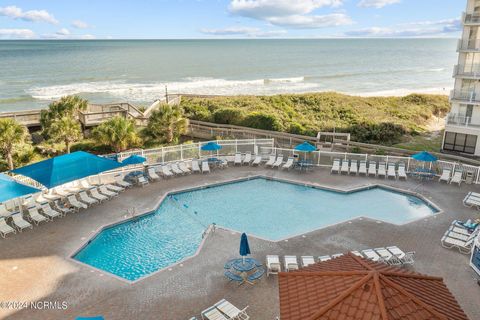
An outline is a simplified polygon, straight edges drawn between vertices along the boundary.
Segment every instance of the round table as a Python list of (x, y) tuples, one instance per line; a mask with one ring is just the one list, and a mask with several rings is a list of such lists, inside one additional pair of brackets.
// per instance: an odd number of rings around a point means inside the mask
[(244, 282), (248, 282), (251, 283), (247, 280), (248, 276), (248, 273), (262, 266), (261, 262), (255, 259), (251, 258), (236, 258), (238, 259), (233, 259), (228, 261), (223, 268), (228, 269), (233, 269), (241, 274), (241, 275), (244, 280)]

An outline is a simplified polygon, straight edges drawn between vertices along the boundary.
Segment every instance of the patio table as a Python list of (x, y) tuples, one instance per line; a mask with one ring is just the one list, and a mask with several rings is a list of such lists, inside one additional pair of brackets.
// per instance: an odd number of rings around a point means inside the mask
[(238, 259), (233, 259), (228, 261), (223, 268), (228, 269), (233, 269), (238, 272), (243, 279), (243, 282), (248, 282), (246, 283), (254, 284), (253, 283), (247, 280), (250, 271), (256, 271), (257, 269), (262, 267), (262, 263), (257, 260), (252, 258), (246, 258), (244, 259), (240, 258), (236, 258)]

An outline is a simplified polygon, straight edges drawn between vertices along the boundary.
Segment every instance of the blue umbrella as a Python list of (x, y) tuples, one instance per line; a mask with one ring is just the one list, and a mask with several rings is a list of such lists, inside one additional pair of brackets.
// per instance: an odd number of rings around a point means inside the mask
[(125, 165), (129, 165), (142, 164), (148, 160), (144, 157), (137, 155), (133, 155), (123, 160), (121, 163)]
[(423, 151), (419, 153), (413, 155), (412, 158), (418, 161), (427, 162), (433, 162), (438, 160), (437, 157), (436, 157), (425, 151)]
[(296, 146), (295, 149), (297, 151), (307, 152), (311, 152), (316, 151), (316, 147), (305, 141), (305, 142)]
[(240, 253), (244, 260), (246, 258), (244, 257), (251, 253), (250, 250), (247, 235), (244, 233), (242, 233), (241, 237), (239, 253)]
[(223, 147), (215, 142), (208, 142), (208, 143), (202, 146), (201, 149), (201, 150), (206, 151), (214, 151), (222, 149), (222, 148)]

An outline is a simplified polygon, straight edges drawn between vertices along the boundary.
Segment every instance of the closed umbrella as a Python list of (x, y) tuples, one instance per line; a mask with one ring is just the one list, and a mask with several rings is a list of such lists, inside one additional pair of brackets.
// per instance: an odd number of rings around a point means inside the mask
[(243, 260), (244, 262), (245, 260), (245, 256), (246, 256), (251, 253), (249, 246), (247, 235), (244, 233), (242, 233), (241, 237), (239, 253), (242, 256)]

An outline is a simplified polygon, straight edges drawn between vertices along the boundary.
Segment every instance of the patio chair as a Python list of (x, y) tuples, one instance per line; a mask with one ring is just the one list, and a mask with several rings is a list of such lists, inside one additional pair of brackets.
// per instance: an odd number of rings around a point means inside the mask
[(234, 163), (235, 157), (236, 156), (227, 156), (225, 157), (227, 162), (230, 163)]
[(272, 166), (272, 168), (280, 168), (281, 164), (282, 166), (283, 160), (283, 155), (278, 155), (276, 160)]
[(378, 169), (377, 176), (380, 176), (386, 178), (386, 166), (385, 162), (380, 162), (378, 166)]
[(362, 253), (366, 258), (375, 262), (382, 262), (382, 258), (372, 249), (365, 249), (367, 250), (363, 250)]
[(270, 155), (268, 160), (265, 165), (265, 166), (270, 167), (272, 167), (275, 162), (276, 157), (274, 156), (276, 155)]
[[(119, 186), (121, 185), (109, 184), (104, 184), (105, 187), (109, 190), (113, 192), (118, 193), (125, 191), (125, 187)], [(130, 185), (132, 185), (131, 184), (125, 181), (127, 183)]]
[(299, 268), (297, 258), (296, 256), (285, 256), (284, 259), (284, 266), (286, 271), (288, 272), (292, 270), (298, 270)]
[(170, 166), (171, 171), (175, 174), (178, 175), (182, 175), (185, 173), (179, 168), (177, 163), (172, 163)]
[(347, 160), (342, 160), (340, 172), (341, 174), (345, 173), (348, 174), (349, 172), (349, 161)]
[(246, 310), (248, 306), (244, 308), (241, 310), (225, 299), (223, 299), (213, 305), (230, 319), (246, 320), (250, 319), (250, 318), (246, 312)]
[(384, 262), (390, 265), (400, 265), (401, 263), (401, 261), (394, 255), (388, 250), (385, 248), (375, 248), (374, 251), (381, 257)]
[(339, 254), (335, 254), (331, 255), (331, 258), (334, 259), (340, 257), (344, 255), (343, 253), (337, 253)]
[(53, 189), (54, 193), (61, 197), (67, 197), (73, 193), (67, 190), (62, 187), (57, 187)]
[(465, 197), (463, 200), (463, 205), (467, 207), (475, 207), (478, 209), (480, 209), (480, 197), (479, 197), (475, 194), (477, 193), (469, 192)]
[(235, 156), (234, 161), (234, 165), (242, 165), (242, 154), (240, 153), (236, 153)]
[(87, 209), (88, 207), (85, 203), (81, 202), (80, 202), (76, 199), (74, 195), (72, 195), (67, 197), (67, 200), (71, 206), (78, 210), (81, 209)]
[(149, 185), (149, 181), (147, 180), (143, 174), (137, 176), (137, 184), (141, 186), (142, 188), (146, 186), (147, 185)]
[(361, 160), (359, 164), (359, 167), (358, 172), (360, 175), (364, 174), (362, 175), (367, 175), (367, 169), (366, 162), (365, 160)]
[(307, 267), (307, 266), (315, 264), (315, 261), (313, 256), (301, 256), (302, 267)]
[(449, 184), (453, 183), (457, 183), (459, 187), (461, 185), (462, 179), (463, 171), (459, 170), (457, 171), (455, 171), (452, 178), (450, 179)]
[(369, 161), (368, 172), (368, 176), (377, 176), (376, 162), (374, 161)]
[(339, 173), (340, 171), (340, 159), (334, 159), (333, 162), (331, 170), (331, 173)]
[(250, 164), (252, 160), (252, 156), (251, 152), (247, 152), (245, 155), (245, 156), (242, 163), (243, 165), (247, 164), (245, 165), (250, 165)]
[(63, 215), (62, 212), (52, 209), (52, 208), (49, 203), (45, 203), (40, 206), (40, 208), (45, 216), (46, 216), (51, 220), (53, 220), (53, 218), (60, 217), (64, 216)]
[(470, 254), (475, 239), (477, 235), (478, 234), (474, 233), (464, 241), (451, 237), (447, 234), (444, 235), (441, 240), (441, 243), (443, 247), (448, 249), (457, 248), (461, 254)]
[(188, 168), (186, 163), (184, 162), (179, 162), (178, 166), (181, 171), (185, 174), (190, 174), (192, 171)]
[(129, 188), (132, 187), (132, 184), (124, 180), (124, 176), (123, 176), (119, 174), (114, 176), (115, 184), (125, 189), (125, 188)]
[(398, 168), (398, 178), (401, 179), (407, 180), (407, 176), (406, 172), (405, 165), (404, 163), (399, 163)]
[(148, 168), (147, 173), (148, 177), (151, 181), (155, 181), (160, 179), (160, 178), (156, 172), (154, 168)]
[(258, 270), (248, 276), (247, 279), (248, 282), (253, 283), (257, 281), (262, 277), (265, 272), (266, 271), (262, 268), (259, 268)]
[(198, 162), (198, 160), (194, 159), (191, 164), (192, 169), (193, 173), (199, 173), (201, 172)]
[(78, 211), (77, 209), (72, 206), (68, 206), (63, 203), (59, 200), (52, 202), (54, 206), (53, 208), (58, 211), (62, 213), (63, 217), (64, 216), (68, 213), (70, 213)]
[(202, 173), (210, 173), (210, 169), (208, 161), (203, 161), (202, 164)]
[(286, 162), (286, 163), (282, 165), (282, 169), (290, 170), (293, 166), (294, 162), (294, 158), (293, 157), (289, 157)]
[(350, 165), (350, 169), (349, 173), (352, 174), (357, 175), (358, 173), (358, 161), (356, 160), (351, 160)]
[(98, 189), (96, 188), (94, 188), (90, 190), (90, 196), (100, 202), (102, 202), (108, 200), (109, 198), (105, 195), (100, 194)]
[(267, 255), (266, 257), (267, 277), (271, 274), (278, 274), (280, 271), (281, 273), (281, 265), (279, 259), (280, 258), (276, 255)]
[(175, 174), (169, 169), (171, 168), (167, 165), (163, 165), (162, 167), (161, 165), (161, 174), (166, 178), (172, 177)]
[(205, 320), (229, 320), (229, 318), (228, 318), (224, 315), (214, 306), (211, 307), (201, 312), (202, 319)]
[(253, 166), (257, 166), (261, 164), (262, 160), (262, 156), (258, 155), (256, 155), (255, 158), (251, 164)]
[(0, 206), (0, 217), (8, 217), (13, 213), (7, 209), (4, 203), (1, 203)]
[(329, 255), (324, 255), (326, 256), (319, 256), (319, 258), (318, 258), (320, 262), (324, 262), (328, 261), (332, 259)]
[(468, 221), (463, 222), (458, 220), (454, 220), (451, 225), (451, 226), (457, 228), (455, 229), (459, 229), (454, 232), (466, 234), (470, 234), (472, 233), (479, 228), (480, 224), (478, 222), (474, 222), (473, 223), (471, 219), (466, 220)]
[(16, 230), (6, 223), (5, 218), (0, 218), (0, 234), (4, 239), (8, 234), (12, 233), (16, 234)]
[(40, 222), (48, 221), (48, 220), (45, 216), (41, 215), (38, 211), (38, 208), (35, 206), (33, 206), (27, 209), (28, 215), (27, 219), (34, 223), (34, 224), (38, 226)]
[(15, 228), (20, 232), (27, 228), (33, 229), (33, 225), (23, 219), (22, 214), (18, 212), (12, 215), (12, 221), (14, 225)]
[(101, 194), (108, 197), (108, 198), (112, 198), (118, 196), (118, 193), (115, 192), (107, 189), (105, 186), (100, 186), (98, 189), (100, 194)]
[(439, 182), (444, 181), (447, 183), (449, 183), (451, 176), (451, 170), (449, 169), (443, 169), (442, 173), (439, 179)]
[(397, 178), (396, 173), (396, 165), (393, 163), (389, 163), (388, 166), (387, 172), (387, 176), (388, 178), (392, 178), (396, 179)]
[(85, 191), (81, 191), (83, 192), (80, 192), (78, 196), (79, 196), (79, 200), (84, 203), (85, 203), (89, 206), (93, 205), (98, 203), (99, 201), (95, 199), (88, 196)]

